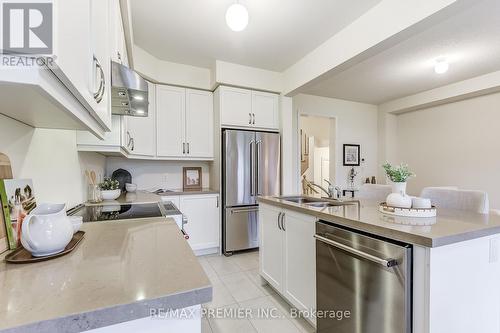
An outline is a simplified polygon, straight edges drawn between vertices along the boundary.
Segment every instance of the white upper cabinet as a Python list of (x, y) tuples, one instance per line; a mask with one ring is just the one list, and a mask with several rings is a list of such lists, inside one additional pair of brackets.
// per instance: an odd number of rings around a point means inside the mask
[(122, 117), (117, 115), (113, 115), (112, 118), (111, 131), (105, 133), (103, 141), (98, 138), (90, 132), (81, 130), (77, 131), (77, 149), (80, 151), (88, 151), (114, 153), (120, 153), (120, 149), (125, 145), (125, 141), (122, 137), (122, 129), (123, 121)]
[(250, 90), (222, 86), (218, 88), (220, 101), (221, 125), (238, 126), (244, 127), (251, 126), (253, 121), (251, 104), (252, 100), (252, 95)]
[(69, 1), (59, 0), (54, 3), (54, 53), (56, 57), (54, 73), (62, 80), (65, 85), (71, 86), (79, 92), (86, 103), (95, 103), (91, 93), (92, 86), (91, 79), (92, 62), (91, 49), (90, 26), (91, 8), (89, 0), (81, 0)]
[(109, 46), (110, 42), (109, 25), (109, 13), (110, 9), (108, 0), (81, 0), (69, 1), (59, 0), (54, 3), (54, 29), (55, 41), (54, 46), (55, 62), (53, 71), (56, 75), (83, 105), (93, 117), (105, 127), (110, 129), (111, 125), (110, 86), (110, 67)]
[(187, 157), (206, 158), (213, 158), (214, 155), (213, 150), (214, 137), (213, 136), (213, 94), (210, 92), (190, 89), (186, 89), (186, 109), (185, 116), (186, 150)]
[(110, 9), (109, 0), (90, 0), (91, 6), (91, 17), (90, 21), (91, 31), (91, 51), (92, 57), (91, 64), (92, 64), (90, 76), (91, 76), (91, 87), (93, 107), (97, 115), (105, 124), (109, 126), (111, 122), (111, 86), (110, 39), (110, 26), (109, 22), (110, 14)]
[(128, 61), (128, 57), (126, 48), (125, 37), (122, 18), (120, 9), (119, 0), (110, 0), (110, 26), (111, 48), (110, 55), (112, 60), (119, 63), (129, 67)]
[(220, 109), (221, 125), (228, 127), (235, 127), (256, 128), (276, 130), (279, 129), (279, 95), (270, 93), (230, 87), (220, 86), (217, 90), (218, 105)]
[(211, 92), (162, 85), (158, 85), (156, 93), (157, 107), (157, 156), (167, 158), (196, 159), (204, 159), (208, 160), (213, 159), (213, 129), (214, 125), (213, 120), (213, 96)]
[(148, 83), (148, 101), (149, 99), (148, 113), (148, 117), (135, 117), (123, 116), (125, 140), (125, 148), (130, 155), (134, 155), (152, 157), (156, 156), (156, 118), (155, 95), (155, 85), (149, 82)]
[(185, 89), (181, 88), (162, 85), (156, 85), (157, 128), (157, 155), (160, 157), (181, 157), (185, 155), (186, 151), (186, 145), (184, 140), (185, 136)]
[(253, 125), (258, 128), (275, 129), (279, 128), (279, 96), (275, 94), (257, 91), (252, 91), (252, 113), (254, 118), (253, 121)]

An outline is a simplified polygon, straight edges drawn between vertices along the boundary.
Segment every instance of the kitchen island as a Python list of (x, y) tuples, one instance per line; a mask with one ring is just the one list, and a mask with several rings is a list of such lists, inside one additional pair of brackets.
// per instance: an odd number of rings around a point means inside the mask
[[(260, 246), (260, 275), (298, 310), (316, 309), (316, 242), (314, 238), (316, 231), (316, 222), (321, 220), (330, 225), (391, 241), (410, 244), (413, 258), (411, 285), (412, 290), (410, 323), (413, 333), (470, 332), (498, 333), (500, 329), (500, 265), (499, 261), (500, 233), (500, 217), (451, 210), (439, 209), (436, 218), (424, 220), (427, 225), (421, 226), (412, 225), (423, 220), (391, 216), (378, 212), (378, 202), (361, 200), (335, 204), (331, 206), (319, 207), (302, 203), (295, 203), (285, 198), (261, 197), (259, 214)], [(380, 297), (387, 297), (381, 292)], [(315, 323), (314, 317), (310, 322)]]
[[(86, 232), (84, 240), (72, 253), (52, 260), (30, 264), (14, 264), (0, 263), (0, 282), (2, 289), (0, 300), (0, 332), (78, 332), (96, 329), (96, 332), (159, 332), (168, 328), (180, 331), (201, 332), (200, 304), (211, 301), (212, 287), (207, 277), (174, 221), (164, 217), (154, 218), (93, 223), (84, 223), (81, 230)], [(186, 314), (196, 313), (198, 315), (180, 320), (175, 315), (169, 318), (167, 312), (172, 309), (187, 309)]]

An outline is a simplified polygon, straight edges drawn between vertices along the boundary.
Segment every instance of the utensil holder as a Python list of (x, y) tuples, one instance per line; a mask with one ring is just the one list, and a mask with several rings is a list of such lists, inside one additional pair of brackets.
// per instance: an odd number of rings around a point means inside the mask
[(89, 183), (88, 190), (88, 202), (93, 203), (98, 203), (102, 202), (102, 197), (101, 190), (98, 185), (90, 184)]

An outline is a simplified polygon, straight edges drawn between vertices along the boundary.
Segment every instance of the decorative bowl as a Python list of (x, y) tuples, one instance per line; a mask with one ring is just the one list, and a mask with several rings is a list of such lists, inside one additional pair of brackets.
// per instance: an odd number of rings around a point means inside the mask
[(125, 186), (127, 192), (131, 192), (132, 193), (136, 191), (137, 189), (137, 185), (135, 184), (130, 183), (126, 183)]
[(121, 190), (119, 189), (115, 189), (117, 190), (101, 190), (102, 199), (105, 200), (113, 200), (117, 199), (120, 195), (121, 194)]

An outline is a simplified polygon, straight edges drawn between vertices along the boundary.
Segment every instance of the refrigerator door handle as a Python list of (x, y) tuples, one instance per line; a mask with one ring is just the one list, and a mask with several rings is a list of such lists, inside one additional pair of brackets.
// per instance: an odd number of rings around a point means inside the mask
[(254, 207), (256, 208), (249, 208), (231, 209), (230, 212), (232, 214), (241, 213), (256, 212), (258, 211), (258, 207)]
[(255, 141), (253, 140), (251, 141), (250, 142), (250, 194), (252, 197), (255, 196), (255, 163), (254, 156), (255, 152), (254, 151), (254, 147)]
[(257, 142), (256, 140), (256, 158), (255, 156), (256, 164), (255, 178), (256, 190), (255, 188), (256, 195), (261, 195), (260, 188), (260, 150), (261, 148), (262, 140), (258, 140)]

